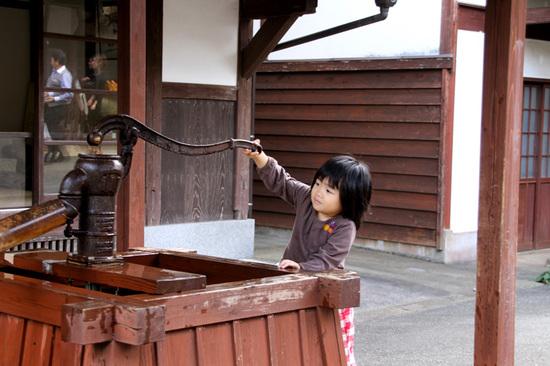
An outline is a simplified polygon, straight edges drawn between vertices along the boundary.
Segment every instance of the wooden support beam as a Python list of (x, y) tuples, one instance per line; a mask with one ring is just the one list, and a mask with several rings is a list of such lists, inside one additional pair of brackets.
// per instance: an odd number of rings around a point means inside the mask
[(526, 23), (529, 24), (549, 24), (550, 22), (550, 7), (545, 7), (543, 8), (532, 8), (527, 10), (527, 18)]
[[(124, 30), (120, 33), (125, 36), (119, 48), (119, 61), (126, 66), (118, 84), (123, 86), (119, 93), (119, 111), (147, 124), (146, 117), (146, 66), (145, 62), (146, 56), (146, 0), (124, 0), (120, 3), (119, 14), (119, 27)], [(118, 197), (118, 233), (117, 237), (118, 241), (118, 252), (126, 251), (130, 247), (144, 247), (145, 205), (145, 141), (138, 141), (133, 149), (132, 166), (127, 176), (123, 181)]]
[(263, 19), (273, 17), (285, 16), (290, 14), (299, 15), (314, 13), (317, 6), (317, 0), (280, 0), (276, 1), (270, 0), (241, 0), (241, 19)]
[(242, 77), (247, 79), (251, 77), (279, 42), (288, 30), (294, 23), (298, 17), (298, 15), (292, 15), (288, 16), (285, 16), (270, 18), (265, 22), (247, 46), (242, 50)]
[(526, 0), (488, 0), (485, 15), (485, 41), (482, 121), (478, 239), (474, 365), (514, 365), (515, 297), (518, 207), (521, 110), (523, 83), (523, 65), (526, 19)]

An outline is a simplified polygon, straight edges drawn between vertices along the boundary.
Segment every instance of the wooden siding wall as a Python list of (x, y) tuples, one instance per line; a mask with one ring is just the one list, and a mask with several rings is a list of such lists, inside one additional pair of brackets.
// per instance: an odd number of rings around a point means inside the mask
[[(230, 150), (215, 154), (199, 156), (184, 156), (162, 150), (161, 154), (161, 199), (160, 224), (170, 224), (190, 222), (200, 222), (233, 219), (233, 191), (234, 151)], [(235, 101), (188, 99), (175, 99), (165, 98), (162, 102), (162, 130), (164, 135), (176, 140), (192, 144), (209, 144), (225, 140), (234, 137), (235, 123)]]
[(167, 333), (165, 340), (136, 346), (120, 343), (114, 341), (83, 345), (62, 341), (62, 330), (58, 326), (23, 318), (0, 312), (0, 325), (4, 331), (0, 334), (0, 365), (45, 365), (54, 366), (119, 365), (143, 366), (198, 365), (303, 365), (346, 365), (337, 310), (329, 308), (317, 307), (255, 317), (176, 330)]
[[(273, 156), (296, 178), (309, 184), (316, 170), (327, 159), (340, 154), (351, 154), (367, 162), (371, 169), (374, 185), (372, 214), (368, 216), (358, 233), (358, 237), (378, 240), (436, 246), (440, 221), (442, 170), (440, 158), (442, 139), (441, 120), (445, 69), (451, 66), (450, 59), (364, 62), (288, 63), (266, 63), (256, 77), (255, 136), (259, 138), (267, 154)], [(255, 173), (253, 189), (253, 217), (258, 225), (291, 229), (294, 217), (293, 208), (267, 191)]]

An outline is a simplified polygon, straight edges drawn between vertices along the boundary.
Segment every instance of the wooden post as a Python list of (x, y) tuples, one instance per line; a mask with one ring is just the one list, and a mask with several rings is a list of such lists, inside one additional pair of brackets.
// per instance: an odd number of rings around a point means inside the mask
[[(124, 67), (124, 71), (120, 78), (123, 86), (119, 93), (121, 113), (127, 114), (146, 124), (146, 67), (145, 63), (146, 57), (146, 0), (125, 0), (121, 2), (121, 11), (119, 11), (119, 27), (123, 29), (124, 39), (119, 50)], [(145, 142), (138, 140), (134, 148), (131, 166), (128, 176), (124, 180), (118, 196), (118, 231), (117, 235), (119, 251), (124, 251), (131, 247), (144, 247), (145, 207)]]
[(516, 267), (518, 208), (521, 106), (523, 83), (523, 62), (526, 20), (526, 0), (488, 0), (486, 8), (481, 150), (477, 275), (474, 365), (514, 365), (514, 356)]

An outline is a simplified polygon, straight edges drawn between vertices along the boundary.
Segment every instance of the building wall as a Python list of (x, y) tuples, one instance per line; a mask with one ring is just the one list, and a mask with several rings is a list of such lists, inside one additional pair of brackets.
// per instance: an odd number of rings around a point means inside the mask
[[(267, 154), (273, 156), (296, 178), (309, 184), (317, 168), (330, 157), (342, 154), (352, 154), (368, 163), (372, 171), (374, 184), (372, 215), (367, 216), (358, 234), (362, 245), (372, 248), (403, 251), (412, 255), (438, 257), (439, 231), (441, 210), (442, 162), (438, 153), (444, 148), (441, 136), (442, 87), (445, 81), (445, 70), (452, 64), (450, 59), (415, 59), (396, 61), (348, 61), (277, 63), (265, 63), (256, 80), (255, 134), (260, 139)], [(257, 176), (254, 182), (253, 217), (258, 225), (288, 229), (292, 228), (294, 212), (290, 206), (266, 190)]]
[[(476, 257), (479, 199), (479, 156), (481, 125), (482, 87), (484, 40), (484, 32), (477, 32), (458, 30), (456, 65), (456, 80), (453, 136), (451, 216), (450, 227), (444, 232), (445, 242), (449, 260), (472, 259)], [(525, 43), (524, 64), (524, 78), (550, 79), (550, 42), (526, 39)]]
[[(150, 75), (147, 83), (151, 85), (148, 100), (150, 108), (149, 124), (156, 130), (175, 140), (195, 145), (210, 144), (238, 137), (238, 79), (239, 1), (197, 0), (164, 0), (163, 9), (148, 9), (148, 16), (156, 16), (162, 20), (162, 33), (149, 41), (148, 69), (161, 71)], [(164, 249), (185, 248), (197, 250), (201, 254), (232, 258), (249, 258), (253, 257), (254, 233), (254, 221), (250, 219), (235, 219), (235, 185), (241, 185), (240, 179), (249, 179), (236, 174), (236, 155), (242, 153), (235, 149), (215, 154), (198, 156), (185, 156), (147, 146), (147, 225), (145, 229), (145, 245)]]
[(237, 79), (239, 0), (165, 0), (164, 3), (162, 77), (163, 82), (191, 83), (235, 86)]

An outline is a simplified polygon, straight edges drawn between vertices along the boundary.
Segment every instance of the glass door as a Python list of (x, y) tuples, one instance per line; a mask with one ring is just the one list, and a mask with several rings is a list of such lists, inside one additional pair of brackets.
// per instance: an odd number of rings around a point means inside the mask
[(519, 205), (518, 250), (530, 250), (550, 247), (550, 85), (530, 83), (525, 85), (524, 92), (522, 127), (521, 167)]
[(10, 4), (0, 5), (0, 34), (6, 35), (0, 38), (0, 47), (4, 51), (0, 63), (0, 78), (3, 86), (0, 90), (0, 209), (6, 209), (30, 206), (32, 202), (32, 184), (33, 104), (33, 86), (31, 80), (31, 67), (30, 8), (28, 3), (9, 2)]
[(116, 136), (112, 135), (98, 149), (88, 146), (86, 138), (97, 122), (104, 116), (117, 113), (118, 67), (118, 33), (117, 22), (118, 10), (117, 1), (85, 0), (43, 0), (42, 58), (42, 91), (40, 95), (42, 99), (42, 111), (40, 120), (43, 157), (42, 162), (42, 189), (44, 197), (57, 195), (62, 178), (72, 169), (79, 154), (116, 154)]

